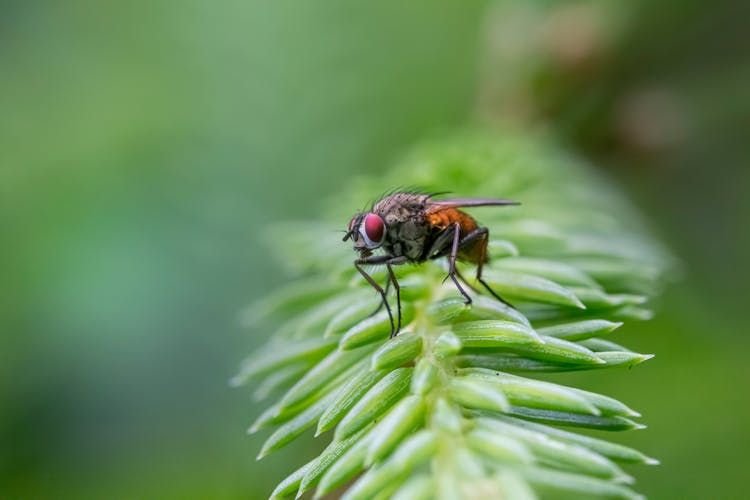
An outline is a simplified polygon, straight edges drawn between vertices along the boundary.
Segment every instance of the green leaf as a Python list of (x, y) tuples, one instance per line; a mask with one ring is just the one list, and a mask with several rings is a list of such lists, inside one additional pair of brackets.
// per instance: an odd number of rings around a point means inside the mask
[(339, 390), (336, 397), (320, 418), (316, 432), (316, 436), (330, 429), (339, 422), (361, 397), (376, 383), (388, 373), (384, 370), (368, 371), (363, 370), (358, 373)]
[(496, 474), (495, 481), (498, 485), (500, 489), (500, 493), (499, 498), (504, 498), (516, 500), (536, 500), (536, 496), (529, 485), (519, 473), (513, 470), (503, 469)]
[(434, 497), (435, 490), (434, 481), (427, 475), (421, 474), (413, 477), (404, 483), (392, 497), (392, 500), (429, 500)]
[(551, 255), (560, 254), (566, 250), (567, 244), (565, 235), (556, 227), (546, 222), (540, 220), (522, 219), (513, 221), (504, 228), (504, 236), (513, 242), (519, 249), (519, 254), (530, 255)]
[(631, 367), (641, 363), (653, 357), (653, 355), (645, 355), (628, 352), (597, 352), (596, 357), (604, 362), (593, 364), (587, 360), (583, 362), (573, 360), (566, 362), (542, 361), (514, 354), (498, 355), (474, 354), (467, 354), (456, 357), (456, 365), (460, 367), (476, 367), (502, 371), (531, 372), (559, 372), (608, 368), (618, 366), (624, 366)]
[(586, 309), (584, 305), (572, 291), (550, 280), (527, 274), (489, 269), (484, 276), (490, 287), (497, 293), (511, 301), (515, 300), (553, 304), (582, 309)]
[(612, 318), (621, 321), (633, 320), (636, 321), (647, 321), (652, 319), (654, 315), (653, 311), (647, 308), (629, 305), (615, 308), (612, 312)]
[(247, 431), (248, 434), (253, 434), (264, 427), (272, 423), (276, 423), (275, 421), (279, 415), (280, 409), (280, 405), (276, 404), (268, 408), (262, 412), (250, 426)]
[(460, 435), (462, 428), (462, 421), (459, 408), (451, 404), (444, 397), (438, 397), (434, 405), (431, 417), (432, 424), (435, 429), (447, 435)]
[(336, 439), (342, 439), (356, 432), (388, 410), (408, 390), (413, 370), (412, 368), (399, 368), (389, 373), (372, 387), (354, 406), (341, 421), (335, 432)]
[(581, 301), (585, 304), (587, 308), (596, 309), (603, 309), (627, 305), (639, 305), (647, 302), (647, 297), (641, 295), (619, 294), (608, 294), (599, 289), (576, 287), (571, 287), (571, 289)]
[(514, 406), (508, 413), (522, 418), (529, 419), (535, 421), (566, 426), (574, 426), (586, 428), (617, 431), (639, 429), (646, 428), (644, 426), (624, 417), (618, 416), (606, 417), (586, 415), (535, 409)]
[(531, 345), (538, 345), (544, 342), (532, 328), (515, 322), (492, 320), (480, 320), (454, 325), (452, 330), (460, 340), (463, 348), (516, 348)]
[(347, 305), (352, 298), (361, 297), (363, 295), (354, 293), (347, 296), (334, 296), (315, 307), (310, 308), (306, 314), (300, 315), (284, 323), (284, 325), (290, 325), (292, 329), (288, 334), (281, 334), (290, 339), (298, 339), (307, 338), (312, 335), (317, 336), (321, 330), (324, 330), (329, 321)]
[(535, 461), (534, 457), (527, 447), (521, 442), (507, 435), (488, 431), (480, 429), (475, 429), (466, 436), (466, 444), (473, 450), (480, 454), (501, 462), (513, 464), (529, 464)]
[(390, 321), (387, 311), (384, 310), (368, 318), (361, 321), (348, 329), (340, 340), (340, 348), (343, 350), (349, 350), (378, 341), (385, 340), (389, 335), (391, 330)]
[(453, 297), (449, 297), (433, 303), (428, 306), (427, 313), (433, 322), (440, 325), (449, 324), (455, 321), (458, 317), (463, 315), (472, 308), (471, 306), (466, 304), (464, 298)]
[(278, 342), (273, 342), (258, 351), (243, 361), (240, 371), (229, 383), (233, 386), (239, 386), (258, 376), (301, 361), (305, 362), (314, 363), (336, 348), (336, 340), (317, 338), (312, 338), (301, 341), (290, 343), (282, 348), (278, 346)]
[(485, 468), (481, 458), (464, 446), (459, 445), (452, 448), (450, 454), (450, 459), (453, 470), (455, 470), (458, 476), (463, 479), (464, 494), (468, 494), (472, 497), (476, 496), (467, 491), (467, 487), (471, 487), (478, 480), (484, 476)]
[(343, 333), (362, 321), (367, 318), (368, 314), (374, 311), (375, 306), (367, 301), (360, 301), (352, 304), (342, 310), (330, 319), (325, 329), (324, 336), (327, 337)]
[[(489, 245), (489, 262), (482, 268), (490, 288), (513, 303), (518, 310), (498, 300), (475, 278), (477, 268), (459, 251), (459, 272), (474, 303), (467, 306), (447, 275), (447, 259), (440, 258), (410, 266), (395, 266), (404, 318), (400, 335), (390, 339), (391, 323), (385, 310), (372, 314), (381, 299), (351, 265), (351, 247), (335, 238), (318, 238), (329, 227), (343, 227), (352, 210), (379, 188), (371, 182), (341, 190), (344, 207), (332, 220), (280, 227), (276, 240), (292, 270), (308, 274), (254, 308), (251, 316), (282, 322), (267, 345), (247, 360), (235, 381), (253, 380), (256, 398), (291, 385), (282, 398), (259, 416), (251, 430), (277, 425), (261, 450), (261, 456), (286, 444), (317, 423), (317, 434), (335, 429), (324, 452), (281, 482), (273, 495), (302, 494), (316, 487), (316, 498), (342, 488), (334, 494), (348, 498), (427, 498), (450, 499), (476, 498), (595, 497), (632, 498), (636, 494), (621, 484), (632, 481), (618, 463), (657, 463), (636, 450), (598, 438), (581, 435), (559, 427), (617, 431), (644, 427), (632, 420), (638, 413), (612, 397), (520, 375), (633, 366), (649, 358), (604, 338), (623, 322), (651, 317), (644, 304), (659, 289), (669, 257), (644, 234), (622, 199), (570, 157), (532, 139), (469, 134), (454, 140), (440, 140), (407, 157), (402, 169), (375, 182), (383, 188), (405, 182), (440, 191), (448, 182), (459, 196), (506, 196), (524, 203), (519, 207), (481, 209), (481, 221), (493, 237)], [(372, 266), (373, 278), (383, 285), (389, 278), (386, 266)], [(395, 288), (390, 287), (388, 300), (396, 314)]]
[(373, 468), (363, 476), (342, 496), (342, 500), (347, 499), (366, 499), (371, 498), (381, 489), (391, 482), (401, 483), (413, 468), (430, 458), (437, 446), (437, 440), (435, 435), (428, 431), (422, 431), (405, 440), (394, 453), (384, 462)]
[(495, 259), (499, 259), (503, 257), (514, 257), (519, 255), (519, 251), (517, 247), (511, 242), (507, 240), (496, 240), (494, 239), (489, 241), (488, 245), (488, 249), (494, 260)]
[(437, 381), (438, 375), (437, 369), (433, 363), (427, 358), (423, 357), (417, 364), (414, 370), (411, 382), (411, 393), (418, 395), (424, 395), (431, 391)]
[(286, 497), (290, 495), (297, 490), (305, 474), (313, 467), (316, 460), (314, 460), (302, 466), (279, 483), (270, 496), (271, 499), (278, 499)]
[[(391, 324), (386, 310), (384, 310), (374, 315), (361, 321), (353, 326), (345, 332), (340, 340), (339, 347), (343, 350), (348, 350), (355, 349), (361, 346), (388, 339), (391, 331)], [(402, 303), (402, 324), (407, 325), (411, 320), (413, 316), (413, 308), (406, 303)], [(394, 322), (397, 321), (396, 312), (394, 309)], [(402, 333), (406, 333), (403, 329)]]
[(605, 320), (585, 320), (580, 322), (566, 323), (539, 329), (537, 330), (540, 335), (550, 336), (570, 341), (577, 341), (606, 334), (621, 326), (623, 322), (612, 322)]
[(625, 352), (609, 352), (604, 351), (596, 353), (597, 357), (605, 361), (608, 366), (623, 366), (632, 367), (654, 357), (654, 354), (641, 354), (627, 351)]
[(601, 411), (585, 397), (568, 388), (552, 383), (528, 379), (481, 368), (470, 368), (459, 371), (462, 376), (481, 380), (497, 385), (513, 405), (544, 409), (596, 415), (600, 415)]
[(517, 427), (539, 432), (544, 435), (551, 436), (559, 440), (580, 445), (608, 458), (615, 461), (625, 463), (640, 463), (654, 465), (659, 463), (657, 460), (653, 459), (634, 449), (604, 440), (578, 434), (554, 427), (549, 426), (515, 418), (503, 415), (492, 415), (493, 420), (509, 423)]
[(318, 498), (331, 492), (352, 478), (364, 468), (364, 462), (370, 441), (369, 434), (365, 434), (365, 436), (354, 442), (352, 446), (329, 467), (323, 474), (316, 489), (315, 498)]
[(252, 434), (262, 428), (272, 424), (280, 424), (289, 421), (317, 402), (319, 398), (334, 392), (355, 373), (364, 369), (364, 359), (352, 366), (322, 387), (317, 392), (314, 397), (308, 398), (293, 406), (286, 406), (282, 404), (283, 400), (264, 411), (249, 428), (248, 433)]
[(594, 352), (578, 344), (553, 337), (541, 336), (543, 344), (532, 348), (525, 346), (513, 346), (513, 351), (522, 355), (536, 359), (561, 363), (598, 364), (606, 364)]
[(290, 312), (304, 310), (307, 306), (315, 304), (338, 291), (340, 286), (338, 283), (326, 283), (316, 277), (305, 281), (297, 281), (275, 291), (264, 299), (243, 312), (242, 319), (247, 324), (253, 324), (265, 319), (276, 316), (282, 316)]
[(380, 460), (388, 455), (408, 433), (423, 423), (425, 408), (425, 401), (420, 396), (408, 396), (395, 405), (373, 430), (370, 444), (365, 462), (368, 465)]
[(346, 351), (336, 350), (320, 362), (292, 387), (281, 400), (281, 407), (291, 407), (301, 403), (312, 396), (324, 386), (342, 372), (359, 361), (371, 351), (368, 347), (350, 351)]
[(372, 370), (395, 368), (415, 359), (422, 351), (422, 337), (416, 334), (408, 332), (405, 332), (386, 343), (373, 354), (372, 359)]
[[(487, 319), (511, 321), (523, 324), (530, 327), (530, 323), (527, 317), (518, 310), (503, 303), (491, 297), (479, 295), (474, 297), (470, 309), (466, 313), (466, 321)], [(463, 318), (459, 316), (454, 322), (462, 322)]]
[(387, 482), (373, 497), (369, 497), (373, 500), (390, 500), (395, 493), (402, 485), (402, 481)]
[(551, 498), (562, 499), (606, 499), (639, 500), (643, 498), (625, 486), (600, 479), (553, 470), (536, 468), (525, 468), (521, 472), (528, 482), (541, 493)]
[(454, 379), (449, 383), (448, 390), (451, 399), (460, 405), (467, 408), (482, 409), (504, 412), (510, 410), (510, 404), (503, 391), (495, 385), (487, 382), (483, 380), (469, 377), (460, 377)]
[(627, 406), (623, 403), (613, 398), (603, 395), (591, 392), (573, 388), (569, 389), (586, 400), (600, 411), (602, 415), (619, 415), (629, 417), (640, 417), (641, 415)]
[(329, 394), (292, 419), (281, 426), (266, 440), (257, 458), (259, 460), (274, 451), (287, 444), (301, 434), (306, 430), (314, 425), (323, 412), (330, 404), (336, 394)]
[(351, 448), (354, 443), (358, 442), (367, 431), (366, 428), (341, 441), (333, 441), (310, 465), (306, 470), (300, 483), (297, 495), (297, 499), (305, 492), (317, 484), (324, 473), (345, 453)]
[(599, 285), (590, 277), (586, 273), (571, 265), (555, 261), (545, 259), (526, 257), (515, 257), (497, 260), (494, 264), (492, 268), (537, 276), (538, 276), (562, 285), (567, 285), (587, 287), (598, 287)]
[(256, 401), (261, 401), (267, 398), (272, 394), (279, 390), (292, 384), (297, 380), (310, 368), (310, 364), (303, 362), (293, 364), (276, 369), (273, 373), (267, 375), (265, 379), (261, 382), (253, 393), (253, 399)]
[(498, 320), (513, 321), (530, 326), (528, 319), (520, 312), (492, 298), (488, 298), (480, 295), (473, 298), (472, 304), (467, 305), (462, 297), (451, 297), (432, 303), (426, 311), (434, 323), (441, 325), (476, 320)]
[(458, 353), (462, 347), (461, 339), (452, 332), (448, 331), (441, 334), (436, 340), (434, 344), (434, 352), (437, 357), (450, 357)]
[(589, 339), (583, 340), (579, 344), (595, 352), (611, 352), (615, 351), (626, 352), (629, 350), (613, 342), (602, 339), (593, 338)]
[(419, 276), (415, 275), (411, 275), (399, 280), (401, 291), (401, 298), (404, 303), (419, 300), (430, 294), (431, 285)]
[(484, 429), (489, 433), (509, 436), (524, 443), (540, 463), (549, 467), (572, 471), (600, 477), (621, 480), (627, 478), (620, 468), (606, 458), (584, 447), (553, 438), (544, 433), (516, 426), (502, 421), (489, 418), (481, 418), (476, 421), (480, 428)]
[(461, 486), (456, 472), (449, 466), (439, 468), (440, 472), (435, 474), (437, 484), (436, 487), (436, 498), (439, 500), (460, 500), (463, 498)]

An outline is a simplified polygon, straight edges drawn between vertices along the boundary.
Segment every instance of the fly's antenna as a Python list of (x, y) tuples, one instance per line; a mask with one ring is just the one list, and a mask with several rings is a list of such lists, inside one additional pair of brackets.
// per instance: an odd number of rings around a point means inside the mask
[(351, 219), (350, 226), (349, 230), (344, 230), (345, 234), (342, 241), (346, 241), (350, 238), (354, 236), (358, 230), (360, 224), (364, 215), (365, 211), (361, 211)]

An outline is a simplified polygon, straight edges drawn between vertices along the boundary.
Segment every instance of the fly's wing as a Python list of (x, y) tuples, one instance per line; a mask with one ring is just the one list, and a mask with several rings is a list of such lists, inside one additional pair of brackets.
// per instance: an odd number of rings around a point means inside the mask
[(451, 198), (438, 200), (430, 199), (427, 203), (427, 211), (430, 212), (438, 211), (450, 208), (468, 207), (491, 206), (521, 205), (519, 204), (521, 203), (505, 199), (481, 198)]

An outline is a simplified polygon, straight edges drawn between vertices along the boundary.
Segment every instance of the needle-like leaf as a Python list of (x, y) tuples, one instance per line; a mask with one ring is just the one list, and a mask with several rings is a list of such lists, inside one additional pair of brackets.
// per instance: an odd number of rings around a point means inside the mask
[(372, 355), (372, 370), (385, 370), (395, 368), (415, 359), (422, 351), (423, 340), (421, 336), (413, 334), (404, 333), (381, 347)]
[(481, 380), (496, 385), (513, 405), (544, 409), (596, 415), (600, 415), (601, 411), (585, 397), (568, 388), (555, 384), (510, 375), (481, 368), (467, 368), (459, 373), (467, 378)]
[(426, 405), (424, 400), (418, 396), (408, 396), (393, 407), (382, 421), (378, 423), (372, 433), (372, 438), (365, 461), (367, 465), (373, 464), (388, 455), (411, 430), (419, 427), (422, 423)]
[(391, 372), (373, 386), (352, 408), (340, 422), (335, 433), (336, 439), (342, 439), (358, 431), (390, 408), (408, 390), (413, 369), (409, 368), (400, 368)]
[(565, 306), (582, 309), (586, 308), (579, 298), (570, 290), (552, 281), (537, 276), (509, 271), (491, 270), (485, 278), (491, 288), (504, 296), (522, 301), (545, 303)]
[(585, 320), (580, 322), (566, 323), (539, 329), (538, 334), (559, 338), (570, 341), (577, 341), (584, 340), (591, 337), (597, 337), (610, 332), (622, 325), (622, 322), (613, 322), (605, 320)]
[(451, 381), (448, 387), (449, 394), (452, 400), (464, 407), (470, 408), (492, 410), (502, 412), (510, 410), (510, 404), (501, 387), (495, 385), (480, 379), (468, 377), (460, 377)]
[(362, 370), (353, 376), (338, 392), (333, 401), (324, 412), (319, 421), (316, 436), (330, 429), (339, 422), (361, 397), (376, 383), (388, 373), (384, 370), (368, 371)]
[[(657, 461), (629, 447), (577, 433), (578, 428), (615, 432), (645, 427), (636, 421), (640, 414), (615, 398), (562, 384), (555, 372), (631, 367), (651, 358), (609, 340), (611, 332), (624, 323), (651, 318), (646, 300), (661, 287), (663, 271), (672, 261), (639, 227), (639, 221), (623, 199), (570, 158), (527, 139), (486, 139), (479, 134), (430, 145), (406, 158), (404, 168), (382, 178), (383, 186), (410, 183), (439, 191), (447, 187), (462, 196), (501, 196), (522, 201), (521, 207), (481, 207), (481, 223), (490, 230), (489, 255), (477, 280), (473, 247), (459, 247), (457, 277), (471, 297), (470, 305), (448, 277), (449, 264), (442, 258), (408, 266), (391, 266), (400, 288), (389, 285), (386, 297), (396, 323), (400, 297), (402, 329), (391, 339), (391, 320), (377, 293), (351, 265), (350, 250), (337, 237), (321, 238), (328, 228), (352, 218), (342, 211), (339, 221), (277, 226), (274, 237), (285, 260), (301, 254), (288, 268), (308, 275), (266, 298), (247, 313), (246, 320), (281, 323), (270, 340), (243, 364), (232, 385), (252, 382), (258, 400), (287, 389), (251, 426), (251, 432), (275, 426), (262, 448), (260, 457), (288, 444), (317, 424), (316, 435), (331, 441), (319, 455), (284, 479), (271, 495), (273, 499), (308, 493), (373, 500), (506, 498), (517, 500), (539, 498), (639, 498), (627, 485), (633, 481), (618, 464), (653, 464)], [(382, 287), (392, 279), (386, 266), (372, 265), (366, 269)], [(347, 211), (372, 193), (346, 189)], [(387, 242), (375, 255), (394, 251), (403, 234), (389, 231)], [(398, 230), (397, 219), (388, 218), (387, 227)], [(416, 223), (409, 234), (424, 234)], [(461, 207), (473, 216), (475, 207)], [(617, 342), (628, 343), (623, 332)], [(532, 377), (544, 373), (544, 381)]]

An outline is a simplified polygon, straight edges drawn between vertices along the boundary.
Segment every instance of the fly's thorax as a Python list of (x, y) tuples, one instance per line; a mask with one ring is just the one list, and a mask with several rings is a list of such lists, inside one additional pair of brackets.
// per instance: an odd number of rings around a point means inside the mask
[(409, 219), (403, 222), (398, 222), (391, 224), (388, 228), (388, 232), (384, 248), (388, 254), (395, 256), (406, 256), (410, 261), (419, 260), (424, 252), (424, 248), (428, 234), (428, 228), (419, 220)]
[(414, 218), (422, 218), (424, 215), (425, 202), (429, 199), (429, 195), (406, 193), (397, 193), (383, 199), (373, 206), (373, 212), (378, 214), (384, 221), (387, 226), (404, 222)]
[(412, 241), (424, 238), (428, 232), (428, 229), (423, 220), (416, 218), (412, 218), (393, 225), (393, 232), (392, 234), (394, 239), (405, 241)]

